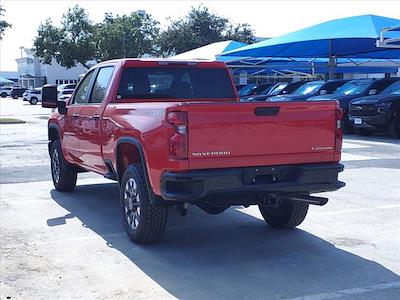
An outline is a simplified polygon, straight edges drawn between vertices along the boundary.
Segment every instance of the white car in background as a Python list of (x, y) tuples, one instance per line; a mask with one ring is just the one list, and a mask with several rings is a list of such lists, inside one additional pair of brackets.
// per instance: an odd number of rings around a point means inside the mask
[(3, 87), (1, 88), (0, 89), (0, 95), (3, 99), (4, 98), (8, 96), (10, 96), (11, 91), (13, 87)]
[(66, 90), (59, 91), (58, 94), (58, 100), (61, 101), (66, 101), (64, 102), (68, 101), (68, 100), (71, 96), (74, 91), (74, 89), (64, 89)]
[(31, 105), (35, 105), (39, 102), (41, 102), (42, 98), (41, 92), (41, 88), (34, 88), (36, 89), (31, 89), (24, 92), (22, 96), (23, 97), (23, 101), (28, 101)]
[(76, 84), (60, 84), (62, 85), (58, 85), (57, 89), (58, 93), (58, 100), (61, 100), (66, 101), (71, 95), (76, 87)]

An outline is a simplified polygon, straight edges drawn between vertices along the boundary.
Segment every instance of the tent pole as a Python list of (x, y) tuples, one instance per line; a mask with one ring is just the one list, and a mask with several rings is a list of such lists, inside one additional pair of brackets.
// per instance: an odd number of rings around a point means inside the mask
[(335, 75), (336, 59), (332, 54), (332, 41), (330, 38), (328, 41), (328, 57), (329, 61), (328, 62), (329, 74), (329, 78), (330, 80), (334, 79)]

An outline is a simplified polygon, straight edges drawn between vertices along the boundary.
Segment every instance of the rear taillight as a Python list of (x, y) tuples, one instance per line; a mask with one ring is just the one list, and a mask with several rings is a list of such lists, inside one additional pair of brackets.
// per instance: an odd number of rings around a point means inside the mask
[(187, 112), (178, 111), (176, 112), (169, 112), (167, 119), (170, 124), (174, 126), (175, 131), (170, 139), (169, 146), (169, 154), (171, 158), (179, 160), (183, 159), (187, 159)]
[(341, 108), (339, 103), (337, 103), (335, 114), (336, 129), (335, 136), (335, 152), (340, 153), (342, 146), (343, 132), (341, 124), (342, 124), (342, 119), (344, 115), (344, 113), (342, 109)]

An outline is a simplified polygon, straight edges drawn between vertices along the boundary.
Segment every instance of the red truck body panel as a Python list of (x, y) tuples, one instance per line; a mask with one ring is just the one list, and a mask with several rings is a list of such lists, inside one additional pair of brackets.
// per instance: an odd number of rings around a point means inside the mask
[[(68, 115), (60, 115), (57, 111), (50, 117), (49, 124), (57, 127), (61, 137), (63, 153), (67, 161), (82, 168), (105, 175), (109, 172), (106, 161), (110, 161), (113, 167), (117, 171), (117, 147), (121, 141), (133, 139), (140, 144), (151, 187), (155, 195), (161, 195), (160, 183), (163, 173), (168, 171), (181, 172), (198, 169), (204, 169), (295, 164), (322, 162), (338, 162), (340, 158), (341, 137), (337, 138), (337, 124), (336, 101), (279, 103), (238, 103), (237, 93), (234, 99), (195, 99), (188, 101), (177, 101), (173, 99), (148, 100), (138, 99), (117, 100), (117, 90), (123, 67), (150, 66), (169, 67), (163, 64), (164, 60), (149, 60), (127, 59), (107, 62), (94, 67), (115, 66), (114, 73), (104, 101), (100, 104), (68, 105)], [(172, 111), (185, 111), (188, 115), (188, 159), (176, 160), (170, 158), (169, 142), (176, 129), (167, 121), (167, 114)], [(193, 62), (197, 68), (226, 68), (226, 64), (219, 62)], [(256, 115), (256, 108), (268, 109), (277, 107), (279, 111), (274, 115)], [(184, 62), (178, 62), (170, 65), (182, 65)]]

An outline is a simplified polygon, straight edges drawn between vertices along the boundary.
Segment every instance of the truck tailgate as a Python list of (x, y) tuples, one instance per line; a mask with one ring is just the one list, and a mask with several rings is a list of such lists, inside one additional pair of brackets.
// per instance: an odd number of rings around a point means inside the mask
[(188, 156), (190, 169), (222, 168), (231, 167), (272, 165), (319, 162), (331, 162), (335, 160), (334, 152), (335, 142), (336, 118), (335, 113), (336, 101), (325, 101), (323, 102), (290, 102), (258, 103), (188, 103)]

